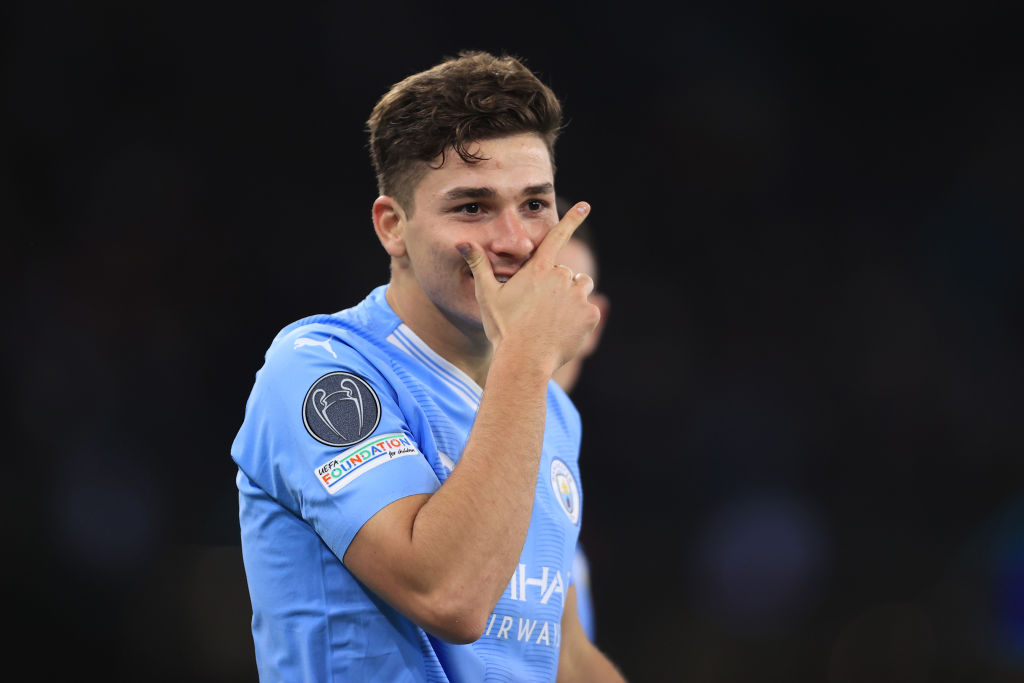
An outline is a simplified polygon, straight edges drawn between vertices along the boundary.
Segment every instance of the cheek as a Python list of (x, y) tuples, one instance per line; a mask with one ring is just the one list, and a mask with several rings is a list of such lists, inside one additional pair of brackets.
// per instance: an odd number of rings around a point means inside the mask
[(556, 224), (557, 220), (552, 221), (538, 221), (533, 227), (529, 234), (531, 239), (535, 245), (539, 245), (546, 237), (547, 235)]
[(449, 249), (433, 244), (425, 253), (417, 255), (425, 258), (418, 259), (420, 278), (426, 278), (434, 282), (435, 286), (450, 287), (455, 283), (465, 279), (470, 279), (468, 269), (462, 256), (453, 247)]

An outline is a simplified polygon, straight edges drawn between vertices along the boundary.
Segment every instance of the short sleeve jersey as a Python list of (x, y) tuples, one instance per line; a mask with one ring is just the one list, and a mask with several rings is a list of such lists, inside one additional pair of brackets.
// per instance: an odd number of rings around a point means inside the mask
[[(390, 310), (382, 285), (356, 306), (333, 315), (312, 316), (285, 327), (275, 338), (256, 377), (231, 454), (237, 465), (242, 552), (253, 610), (252, 630), (261, 681), (546, 681), (555, 679), (561, 636), (561, 618), (566, 594), (573, 579), (573, 561), (582, 505), (578, 461), (581, 421), (568, 396), (552, 381), (548, 385), (545, 430), (531, 522), (521, 557), (479, 640), (466, 646), (447, 643), (424, 631), (377, 597), (347, 570), (341, 559), (361, 526), (383, 507), (405, 496), (435, 492), (457, 467), (481, 399), (482, 389), (467, 375), (429, 348)], [(489, 444), (500, 453), (503, 443)]]

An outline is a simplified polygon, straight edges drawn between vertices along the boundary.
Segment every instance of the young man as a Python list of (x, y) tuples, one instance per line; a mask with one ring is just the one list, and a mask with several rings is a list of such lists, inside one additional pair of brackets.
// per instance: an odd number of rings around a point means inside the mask
[(275, 338), (259, 371), (231, 454), (238, 465), (242, 549), (253, 608), (252, 628), (261, 680), (328, 681), (623, 680), (613, 666), (587, 639), (577, 618), (572, 568), (582, 500), (578, 474), (579, 416), (551, 375), (579, 351), (598, 322), (599, 310), (587, 300), (594, 282), (560, 263), (557, 255), (590, 209), (579, 203), (559, 222), (555, 208), (553, 146), (561, 125), (561, 108), (553, 93), (516, 59), (467, 53), (401, 81), (379, 100), (369, 119), (370, 147), (380, 191), (371, 211), (376, 233), (391, 259), (391, 279), (350, 310), (304, 319), (286, 327)]

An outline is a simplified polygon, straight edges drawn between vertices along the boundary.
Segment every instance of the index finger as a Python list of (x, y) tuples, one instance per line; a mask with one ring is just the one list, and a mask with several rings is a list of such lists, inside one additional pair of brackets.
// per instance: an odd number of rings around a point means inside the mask
[(558, 253), (569, 240), (575, 231), (588, 215), (591, 207), (587, 202), (577, 202), (550, 231), (535, 251), (534, 257), (554, 264)]

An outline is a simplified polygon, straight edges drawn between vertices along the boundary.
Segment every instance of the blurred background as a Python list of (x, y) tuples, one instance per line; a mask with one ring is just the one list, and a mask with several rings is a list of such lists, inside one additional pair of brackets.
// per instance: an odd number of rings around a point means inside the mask
[(398, 2), (386, 4), (12, 3), (1, 9), (5, 87), (2, 202), (5, 228), (3, 376), (11, 434), (4, 534), (14, 654), (32, 681), (96, 673), (104, 680), (254, 681), (255, 675), (230, 447), (266, 346), (280, 327), (305, 315), (347, 308), (388, 278), (388, 262), (371, 229), (370, 206), (377, 193), (362, 130), (370, 108), (392, 83), (466, 47), (517, 54), (561, 95), (568, 124), (558, 147), (558, 189), (567, 199), (591, 201), (604, 291), (613, 302), (605, 336), (574, 394), (583, 418), (584, 541), (590, 555), (599, 644), (633, 681), (753, 682), (1024, 681), (1024, 274), (1024, 90), (1018, 25), (1006, 11), (958, 4), (696, 2), (676, 5), (604, 2), (500, 6)]

